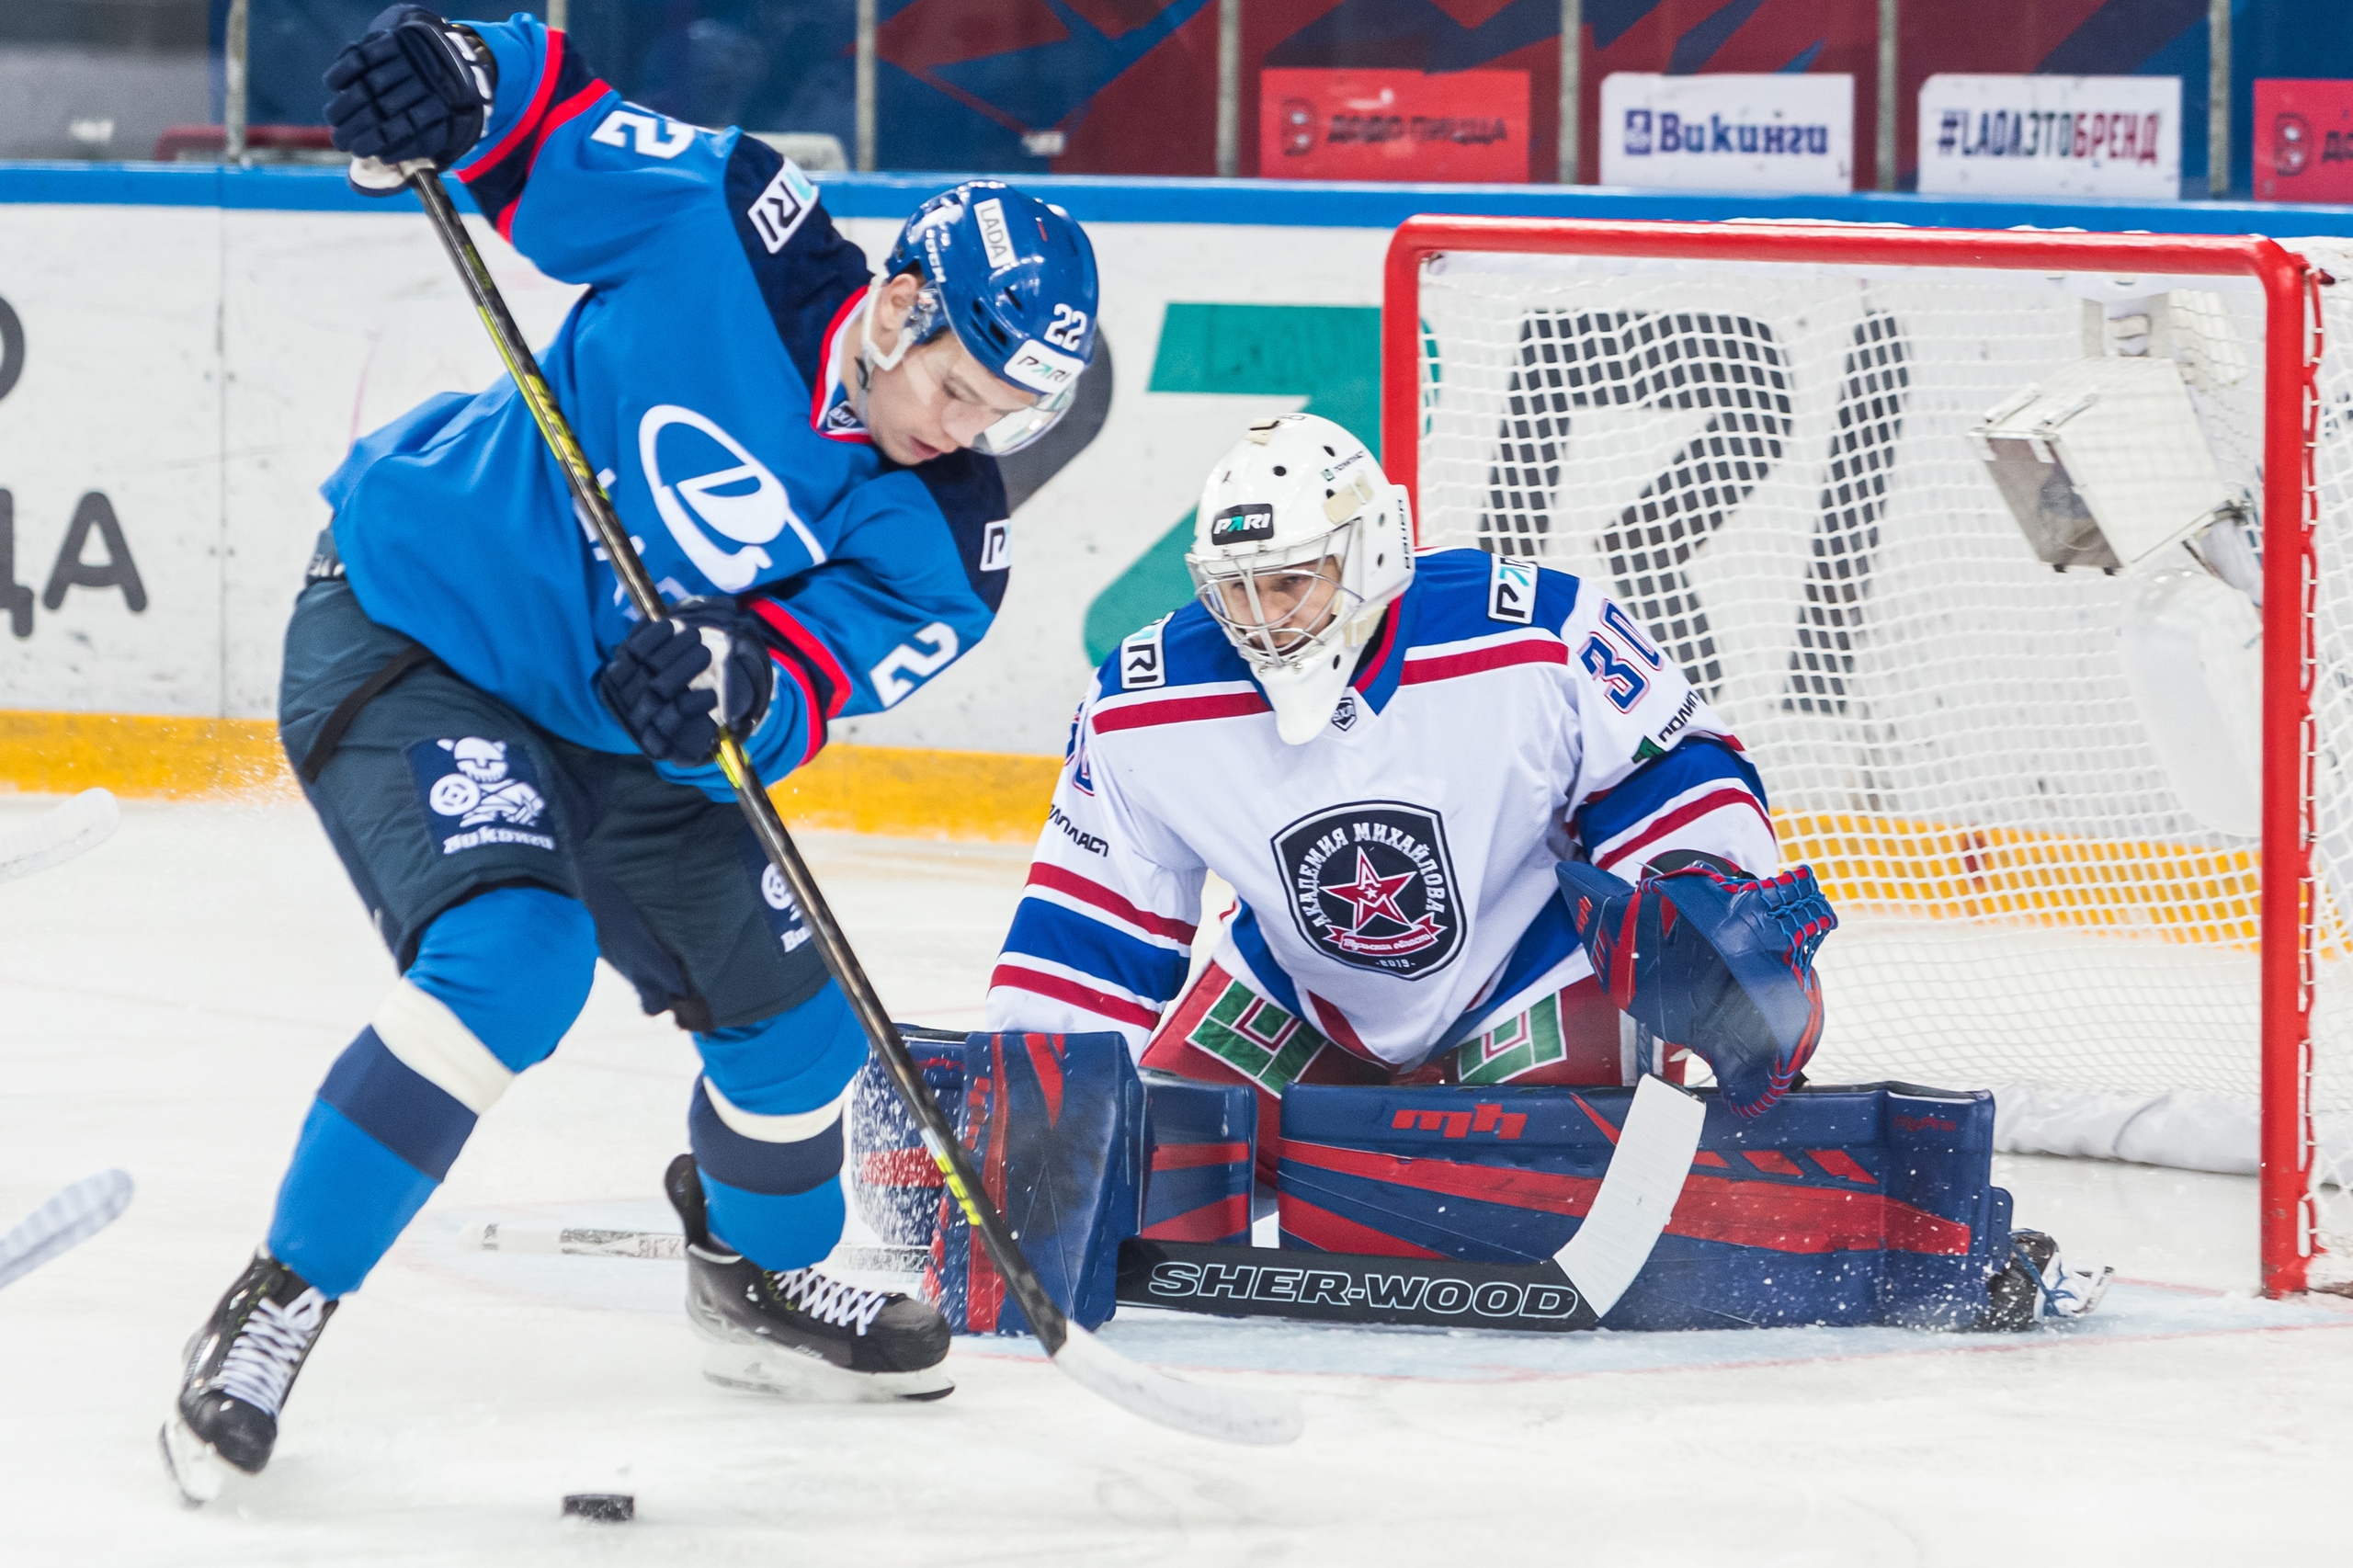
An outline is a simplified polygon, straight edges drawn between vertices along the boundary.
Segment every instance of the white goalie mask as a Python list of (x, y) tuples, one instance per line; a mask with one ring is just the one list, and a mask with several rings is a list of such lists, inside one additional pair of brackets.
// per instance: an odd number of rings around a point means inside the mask
[(1253, 670), (1274, 710), (1279, 737), (1291, 745), (1313, 740), (1329, 721), (1383, 611), (1410, 584), (1414, 569), (1409, 504), (1404, 488), (1390, 483), (1367, 448), (1336, 423), (1309, 414), (1290, 414), (1258, 422), (1213, 471), (1201, 496), (1187, 566), (1201, 601)]

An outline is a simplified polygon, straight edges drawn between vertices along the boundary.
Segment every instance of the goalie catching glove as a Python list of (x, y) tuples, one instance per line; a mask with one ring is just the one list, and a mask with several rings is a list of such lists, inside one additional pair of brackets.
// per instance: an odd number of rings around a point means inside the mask
[(749, 735), (767, 714), (775, 676), (755, 618), (726, 598), (695, 598), (677, 603), (665, 620), (639, 624), (613, 653), (597, 678), (600, 696), (647, 756), (656, 761), (691, 767), (710, 763), (717, 753), (721, 722), (740, 738)]
[(1824, 1022), (1823, 999), (1812, 965), (1815, 950), (1837, 920), (1807, 867), (1757, 881), (1696, 863), (1630, 884), (1585, 862), (1563, 862), (1556, 870), (1575, 926), (1604, 992), (1616, 1006), (1662, 1039), (1695, 1050), (1712, 1070), (1726, 1107), (1745, 1119), (1759, 1116), (1793, 1086), (1819, 1040)]

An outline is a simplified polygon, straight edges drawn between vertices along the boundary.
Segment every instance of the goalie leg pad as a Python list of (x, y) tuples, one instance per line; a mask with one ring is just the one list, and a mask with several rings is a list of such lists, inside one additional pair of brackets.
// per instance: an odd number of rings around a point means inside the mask
[[(859, 1214), (883, 1242), (901, 1246), (929, 1248), (938, 1227), (944, 1181), (896, 1087), (877, 1059), (870, 1057), (851, 1085), (847, 1119), (847, 1154), (844, 1177)], [(958, 1116), (964, 1082), (965, 1040), (902, 1027), (902, 1038), (919, 1074), (953, 1125)]]
[[(1049, 1295), (1081, 1326), (1093, 1329), (1113, 1312), (1119, 1242), (1137, 1233), (1144, 1171), (1145, 1104), (1142, 1086), (1123, 1039), (1117, 1034), (1056, 1035), (1009, 1033), (969, 1038), (960, 1131), (990, 1201), (999, 1208)], [(1027, 1334), (1029, 1327), (961, 1209), (946, 1197), (924, 1291), (959, 1333)]]
[(1822, 1036), (1824, 1002), (1812, 962), (1822, 939), (1837, 926), (1836, 916), (1805, 866), (1767, 880), (1742, 879), (1697, 863), (1631, 884), (1581, 861), (1559, 865), (1557, 878), (1597, 975), (1612, 1002), (1660, 1038), (1695, 1049), (1712, 1068), (1727, 1106), (1742, 1118), (1760, 1116), (1792, 1087)]
[[(2009, 1195), (1992, 1185), (1993, 1097), (1883, 1085), (1795, 1091), (1769, 1120), (1747, 1121), (1711, 1103), (1692, 1172), (1651, 1258), (1603, 1324), (1626, 1330), (1822, 1324), (1963, 1327), (1987, 1308), (1987, 1281), (2010, 1257)], [(1285, 1098), (1280, 1195), (1282, 1245), (1327, 1252), (1531, 1264), (1550, 1257), (1575, 1233), (1596, 1196), (1632, 1090), (1300, 1087)]]

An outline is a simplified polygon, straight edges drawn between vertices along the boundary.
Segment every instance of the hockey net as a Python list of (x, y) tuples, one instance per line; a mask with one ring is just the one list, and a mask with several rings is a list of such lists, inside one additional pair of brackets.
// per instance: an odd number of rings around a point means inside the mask
[[(1392, 246), (1384, 324), (1384, 460), (1415, 495), (1420, 545), (1531, 557), (1601, 585), (1636, 616), (1736, 730), (1767, 782), (1786, 862), (1813, 864), (1843, 922), (1820, 956), (1829, 1021), (1813, 1076), (1995, 1088), (2005, 1147), (2264, 1174), (2266, 1287), (2283, 1290), (2353, 1279), (2353, 943), (2329, 889), (2352, 896), (2353, 835), (2353, 564), (2337, 559), (2353, 546), (2353, 326), (2352, 256), (2256, 241), (1915, 231), (1825, 225), (1593, 223), (1415, 219)], [(2317, 588), (2302, 626), (2294, 593), (2268, 595), (2266, 645), (2309, 634), (2310, 699), (2274, 675), (2266, 706), (2265, 806), (2288, 837), (2219, 833), (2177, 799), (2126, 683), (2118, 630), (2136, 577), (2038, 561), (1972, 447), (1970, 429), (2018, 389), (2089, 355), (2134, 352), (2132, 313), (2155, 299), (2199, 328), (2168, 338), (2219, 473), (2258, 519), (2269, 584), (2310, 542)], [(2290, 852), (2267, 882), (2264, 846), (2295, 843), (2307, 810), (2316, 840), (2308, 878)], [(2264, 963), (2266, 893), (2276, 899), (2270, 938), (2301, 961)], [(2268, 411), (2281, 411), (2296, 446), (2266, 452)], [(2299, 472), (2304, 426), (2316, 437), (2309, 485)], [(2302, 331), (2267, 335), (2283, 310)]]

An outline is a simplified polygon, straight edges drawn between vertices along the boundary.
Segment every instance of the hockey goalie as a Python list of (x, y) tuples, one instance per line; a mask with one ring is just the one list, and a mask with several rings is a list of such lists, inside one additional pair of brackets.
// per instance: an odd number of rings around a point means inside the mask
[[(1834, 1187), (1877, 1157), (1823, 1146), (1802, 1168), (1760, 1136), (1794, 1114), (1824, 1014), (1812, 958), (1836, 921), (1807, 868), (1781, 869), (1763, 782), (1733, 734), (1631, 616), (1572, 575), (1472, 550), (1415, 555), (1407, 501), (1363, 444), (1328, 419), (1294, 414), (1256, 424), (1208, 479), (1188, 561), (1199, 600), (1124, 641), (1079, 708), (1046, 828), (987, 996), (989, 1030), (1121, 1037), (1148, 1074), (1248, 1086), (1257, 1101), (1257, 1176), (1282, 1191), (1285, 1245), (1472, 1256), (1492, 1240), (1461, 1214), (1511, 1187), (1461, 1163), (1511, 1106), (1515, 1133), (1536, 1107), (1707, 1064), (1721, 1105), (1710, 1147), (1745, 1148), (1757, 1172), (1813, 1173)], [(1978, 1147), (1957, 1150), (1963, 1208), (1938, 1236), (1986, 1327), (2088, 1311), (2106, 1278), (2067, 1271), (2047, 1236), (2007, 1229), (2007, 1197), (1990, 1187), (1990, 1101)], [(1453, 1210), (1387, 1145), (1302, 1128), (1368, 1102), (1332, 1090), (1374, 1091), (1379, 1129), (1464, 1127), (1447, 1168)], [(1212, 871), (1236, 891), (1188, 984), (1202, 888)], [(1958, 1127), (1944, 1112), (1887, 1111), (1882, 1085), (1841, 1125)], [(1339, 1192), (1344, 1176), (1368, 1199), (1352, 1221), (1299, 1197), (1312, 1177)], [(1791, 1231), (1787, 1202), (1722, 1232)], [(1434, 1210), (1417, 1242), (1387, 1223), (1420, 1202)], [(1811, 1190), (1813, 1209), (1853, 1195)]]

